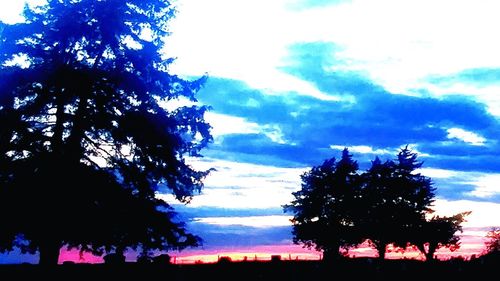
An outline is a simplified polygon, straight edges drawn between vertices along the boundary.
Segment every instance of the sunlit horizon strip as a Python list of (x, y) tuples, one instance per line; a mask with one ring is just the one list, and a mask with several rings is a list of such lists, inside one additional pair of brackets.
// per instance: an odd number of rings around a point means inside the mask
[[(282, 260), (321, 260), (323, 256), (321, 252), (304, 248), (300, 245), (262, 245), (247, 247), (231, 246), (233, 247), (222, 247), (215, 249), (190, 249), (179, 252), (170, 252), (171, 259), (170, 262), (176, 264), (214, 263), (219, 261), (220, 257), (229, 257), (233, 262), (250, 261), (270, 261), (273, 255), (279, 255)], [(486, 237), (466, 236), (461, 237), (463, 242), (460, 249), (453, 251), (443, 248), (437, 250), (435, 255), (438, 260), (448, 260), (452, 258), (456, 258), (471, 259), (480, 256), (485, 253), (484, 243), (486, 242)], [(59, 262), (61, 264), (65, 262), (84, 263), (104, 263), (103, 257), (95, 256), (89, 253), (80, 254), (79, 250), (62, 250)], [(403, 252), (389, 245), (387, 249), (386, 259), (408, 259), (425, 260), (424, 254), (415, 249), (409, 248)], [(359, 247), (351, 249), (344, 255), (351, 258), (378, 258), (376, 250), (365, 243)], [(127, 262), (135, 262), (137, 254), (129, 251), (125, 253)]]

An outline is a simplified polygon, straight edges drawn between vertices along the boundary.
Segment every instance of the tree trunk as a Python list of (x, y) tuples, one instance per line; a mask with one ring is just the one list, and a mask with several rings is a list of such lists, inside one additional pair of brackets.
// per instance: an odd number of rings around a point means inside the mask
[(57, 241), (44, 241), (40, 243), (39, 250), (39, 264), (45, 266), (50, 266), (57, 265), (58, 263), (59, 255), (60, 253), (61, 243)]
[(385, 259), (386, 249), (387, 245), (384, 243), (382, 242), (377, 245), (376, 244), (376, 249), (378, 253), (379, 256), (378, 257), (379, 260), (383, 260)]
[(425, 253), (426, 259), (426, 261), (430, 262), (434, 260), (434, 254), (437, 249), (437, 244), (431, 243), (429, 243), (429, 245), (427, 253)]
[(421, 244), (417, 245), (417, 247), (424, 255), (426, 259), (426, 262), (432, 262), (434, 259), (434, 254), (437, 248), (437, 245), (431, 243), (430, 242), (426, 248), (425, 242), (425, 244)]
[(426, 257), (426, 261), (428, 261), (427, 254), (428, 256), (428, 252), (425, 246), (425, 242), (424, 244), (418, 244), (416, 245), (419, 251)]
[(64, 101), (63, 99), (64, 91), (59, 91), (56, 102), (56, 123), (54, 127), (54, 131), (52, 137), (52, 147), (53, 151), (56, 151), (56, 153), (60, 153), (60, 151), (63, 141), (64, 124), (65, 120), (64, 115)]
[(332, 261), (337, 260), (340, 258), (339, 248), (340, 247), (335, 245), (330, 248), (326, 249), (324, 249), (323, 254), (323, 260), (328, 262)]

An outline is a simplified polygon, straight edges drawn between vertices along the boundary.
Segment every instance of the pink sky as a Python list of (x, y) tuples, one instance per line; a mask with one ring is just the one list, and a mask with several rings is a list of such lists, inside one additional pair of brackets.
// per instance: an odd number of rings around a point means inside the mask
[[(293, 259), (308, 260), (316, 260), (321, 259), (321, 253), (313, 250), (304, 249), (299, 245), (261, 245), (263, 246), (243, 247), (231, 247), (207, 250), (201, 249), (190, 249), (179, 252), (173, 252), (169, 253), (172, 258), (171, 262), (176, 263), (189, 263), (202, 262), (206, 263), (217, 262), (218, 258), (224, 256), (228, 256), (234, 261), (243, 261), (245, 257), (249, 260), (270, 260), (272, 255), (280, 255), (283, 260)], [(484, 243), (487, 238), (476, 236), (471, 236), (467, 235), (462, 237), (461, 248), (453, 252), (446, 249), (439, 249), (436, 253), (437, 258), (443, 260), (452, 257), (462, 256), (468, 258), (472, 255), (480, 256), (484, 249)], [(90, 263), (102, 263), (104, 259), (87, 253), (80, 257), (78, 250), (62, 250), (60, 258), (60, 263), (67, 261)], [(419, 252), (411, 249), (403, 253), (395, 251), (390, 246), (386, 257), (390, 259), (406, 258), (423, 259), (423, 255)], [(376, 251), (372, 248), (363, 245), (360, 247), (349, 251), (348, 255), (352, 257), (377, 257)], [(126, 254), (128, 261), (135, 261), (136, 255), (130, 252)]]

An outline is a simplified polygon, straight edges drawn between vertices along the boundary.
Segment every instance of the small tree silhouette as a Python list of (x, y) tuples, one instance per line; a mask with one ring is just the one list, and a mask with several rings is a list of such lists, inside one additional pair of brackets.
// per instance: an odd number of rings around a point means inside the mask
[(175, 13), (168, 0), (48, 0), (45, 6), (25, 10), (25, 23), (3, 26), (0, 47), (0, 251), (10, 251), (16, 246), (27, 252), (40, 251), (40, 264), (57, 264), (60, 247), (65, 245), (100, 254), (112, 251), (119, 253), (130, 247), (140, 246), (143, 251), (179, 249), (200, 244), (200, 238), (188, 233), (169, 205), (155, 196), (158, 191), (170, 192), (180, 201), (189, 202), (193, 194), (202, 188), (202, 180), (209, 171), (195, 171), (186, 161), (187, 156), (198, 157), (200, 151), (211, 139), (208, 125), (203, 118), (206, 107), (170, 105), (179, 98), (196, 103), (195, 95), (206, 77), (189, 82), (167, 72), (171, 59), (164, 58), (159, 52), (163, 47), (163, 37), (168, 34), (168, 21)]
[(462, 223), (465, 222), (465, 218), (472, 212), (463, 212), (450, 217), (442, 216), (434, 216), (428, 220), (424, 220), (420, 226), (413, 232), (414, 236), (411, 240), (412, 244), (416, 245), (419, 250), (425, 255), (427, 261), (432, 261), (434, 258), (434, 252), (440, 248), (447, 248), (454, 251), (460, 248), (460, 238), (457, 234), (458, 232), (462, 232)]

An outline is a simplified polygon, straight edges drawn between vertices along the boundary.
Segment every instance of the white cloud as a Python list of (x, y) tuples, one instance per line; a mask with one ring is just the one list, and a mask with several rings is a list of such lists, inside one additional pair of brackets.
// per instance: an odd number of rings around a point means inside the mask
[(220, 142), (224, 135), (237, 134), (262, 134), (269, 138), (273, 142), (282, 144), (286, 143), (281, 128), (275, 124), (267, 124), (261, 125), (257, 123), (247, 121), (245, 118), (210, 112), (205, 113), (205, 119), (212, 127), (212, 134), (216, 143)]
[(443, 84), (435, 85), (428, 82), (423, 82), (418, 84), (416, 88), (422, 89), (426, 89), (435, 96), (457, 95), (457, 93), (468, 96), (475, 97), (478, 101), (483, 103), (490, 114), (497, 116), (500, 116), (500, 95), (497, 93), (500, 92), (500, 86), (493, 84), (476, 85), (470, 84), (463, 82), (455, 81), (450, 84)]
[(469, 144), (479, 146), (484, 145), (486, 141), (486, 139), (479, 135), (475, 133), (461, 129), (462, 128), (450, 128), (446, 130), (448, 134), (447, 137), (449, 139), (457, 139)]
[(2, 1), (2, 7), (0, 10), (0, 21), (10, 24), (18, 23), (23, 21), (22, 11), (26, 2), (31, 6), (35, 6), (44, 4), (47, 0), (9, 0), (7, 1)]
[(408, 86), (431, 73), (452, 73), (458, 70), (475, 67), (486, 67), (500, 64), (500, 59), (496, 55), (500, 42), (498, 38), (491, 36), (500, 22), (495, 12), (500, 6), (499, 1), (455, 1), (451, 0), (437, 1), (428, 0), (418, 1), (407, 1), (385, 0), (380, 1), (356, 0), (347, 4), (318, 12), (317, 15), (330, 16), (333, 22), (332, 39), (345, 47), (342, 56), (352, 62), (350, 68), (367, 70), (371, 76), (396, 92), (408, 90)]
[[(388, 154), (392, 153), (391, 151), (384, 149), (375, 149), (375, 151), (372, 147), (363, 145), (358, 145), (360, 146), (351, 146), (347, 147), (351, 153), (371, 154)], [(330, 148), (336, 150), (342, 150), (347, 146), (337, 145), (330, 145)]]
[(462, 226), (471, 227), (485, 227), (500, 226), (500, 216), (497, 215), (500, 213), (500, 204), (491, 202), (482, 202), (467, 200), (449, 200), (439, 199), (435, 201), (435, 205), (436, 214), (450, 216), (462, 212), (471, 211), (472, 213), (467, 217), (467, 221)]
[[(204, 170), (212, 167), (218, 169), (205, 179), (205, 187), (200, 195), (195, 196), (189, 207), (207, 206), (211, 207), (242, 208), (274, 208), (287, 204), (293, 199), (292, 192), (300, 189), (301, 183), (300, 176), (311, 167), (295, 168), (284, 168), (211, 159), (193, 159), (192, 165), (197, 169)], [(469, 172), (431, 168), (423, 168), (418, 170), (422, 174), (452, 186), (457, 184), (462, 185), (470, 185), (471, 190), (457, 196), (485, 198), (500, 194), (500, 186), (496, 183), (500, 182), (500, 174), (494, 174), (475, 172)], [(441, 198), (438, 202), (449, 202)], [(487, 202), (476, 202), (481, 206)], [(465, 202), (475, 202), (473, 201), (461, 200)], [(445, 212), (445, 207), (440, 209)], [(439, 183), (435, 187), (440, 188)], [(167, 196), (167, 200), (173, 200)], [(456, 210), (455, 206), (452, 211)]]
[[(282, 205), (290, 203), (293, 198), (292, 192), (299, 189), (301, 182), (300, 175), (304, 173), (308, 168), (283, 168), (277, 167), (203, 158), (204, 159), (192, 159), (192, 166), (201, 170), (212, 168), (217, 169), (204, 180), (205, 187), (200, 195), (195, 196), (188, 207), (219, 207), (239, 209), (240, 208), (260, 208), (260, 209), (281, 207)], [(159, 197), (169, 202), (173, 202), (171, 195), (160, 195)]]
[[(408, 144), (408, 148), (411, 149), (412, 152), (417, 154), (420, 157), (431, 157), (433, 156), (429, 154), (421, 151), (418, 148), (419, 145), (415, 143), (411, 144)], [(403, 146), (400, 148), (398, 148), (397, 152), (399, 152), (401, 148), (405, 147)]]
[(0, 20), (6, 23), (12, 24), (13, 23), (21, 22), (24, 19), (21, 15), (22, 10), (24, 5), (24, 1), (3, 1), (2, 5), (2, 9), (0, 9)]
[[(208, 72), (212, 75), (246, 81), (250, 86), (273, 92), (295, 91), (322, 99), (335, 99), (318, 90), (314, 85), (282, 72), (280, 67), (289, 55), (289, 45), (305, 42), (330, 42), (338, 45), (338, 51), (335, 55), (338, 62), (330, 68), (361, 71), (393, 93), (417, 94), (413, 89), (428, 88), (434, 94), (433, 86), (422, 82), (430, 75), (449, 75), (468, 68), (500, 67), (500, 58), (497, 54), (500, 47), (500, 38), (493, 36), (500, 21), (496, 13), (500, 8), (500, 2), (491, 0), (480, 1), (470, 0), (417, 1), (399, 0), (353, 0), (342, 4), (303, 10), (287, 10), (290, 2), (283, 0), (268, 1), (264, 0), (249, 1), (219, 0), (208, 1), (181, 0), (177, 19), (172, 24), (173, 33), (168, 45), (170, 54), (179, 58), (174, 69), (180, 73), (197, 75)], [(474, 87), (471, 93), (488, 105), (491, 113), (500, 114), (500, 98), (485, 95), (480, 89)]]
[(205, 120), (213, 127), (211, 133), (216, 139), (217, 137), (229, 134), (248, 134), (259, 133), (261, 130), (259, 124), (252, 122), (248, 122), (245, 118), (232, 116), (228, 115), (211, 112), (206, 112), (205, 116)]
[(231, 225), (235, 225), (264, 228), (268, 227), (287, 226), (292, 226), (291, 221), (290, 223), (291, 216), (286, 216), (272, 215), (270, 216), (258, 216), (236, 217), (213, 217), (195, 218), (194, 221), (196, 222), (215, 225), (226, 226)]
[[(452, 170), (429, 168), (423, 168), (418, 170), (422, 174), (431, 178), (440, 180), (449, 185), (469, 185), (472, 190), (464, 193), (460, 195), (463, 196), (476, 197), (483, 199), (490, 198), (497, 195), (500, 195), (500, 174), (496, 173), (474, 172), (456, 171)], [(439, 185), (437, 187), (439, 190)]]
[(422, 168), (417, 170), (417, 172), (421, 173), (426, 176), (429, 177), (433, 178), (446, 179), (454, 177), (456, 177), (461, 172), (451, 170), (432, 168)]
[(208, 72), (210, 76), (221, 77), (245, 81), (250, 87), (260, 89), (270, 94), (289, 92), (312, 96), (322, 100), (339, 100), (339, 97), (326, 94), (308, 82), (278, 70), (283, 60), (288, 54), (288, 46), (294, 43), (301, 34), (294, 29), (297, 25), (294, 21), (299, 20), (294, 13), (286, 10), (287, 1), (281, 0), (271, 1), (263, 0), (249, 1), (217, 0), (209, 1), (183, 0), (179, 1), (177, 17), (171, 23), (173, 33), (167, 40), (168, 47), (166, 51), (169, 56), (177, 57), (177, 61), (172, 66), (172, 71), (185, 75), (199, 75)]
[[(374, 148), (369, 146), (363, 145), (352, 146), (334, 145), (330, 145), (330, 148), (336, 150), (342, 150), (347, 147), (351, 153), (370, 154), (377, 154), (378, 156), (382, 156), (388, 154), (396, 155), (400, 150), (404, 146), (396, 148), (392, 150), (384, 149), (372, 149)], [(419, 157), (432, 157), (429, 154), (422, 152), (417, 149), (418, 148), (418, 144), (408, 144), (408, 146), (413, 152), (418, 154)]]
[[(251, 86), (271, 94), (291, 92), (308, 95), (324, 100), (339, 100), (343, 97), (328, 95), (309, 82), (285, 73), (280, 69), (289, 55), (289, 48), (292, 44), (307, 42), (331, 42), (339, 47), (336, 55), (337, 63), (329, 67), (333, 69), (359, 70), (366, 74), (377, 83), (394, 93), (418, 94), (415, 89), (427, 89), (433, 95), (457, 93), (454, 85), (433, 85), (425, 82), (429, 75), (447, 75), (471, 68), (500, 68), (500, 58), (497, 54), (500, 47), (500, 38), (493, 36), (500, 21), (496, 13), (500, 7), (500, 2), (492, 0), (477, 1), (473, 0), (412, 1), (406, 0), (355, 0), (336, 5), (304, 10), (290, 10), (290, 2), (285, 0), (258, 0), (252, 1), (218, 0), (207, 1), (191, 0), (178, 0), (178, 14), (171, 22), (172, 35), (167, 40), (167, 53), (177, 59), (171, 70), (180, 74), (197, 76), (207, 72), (211, 75), (241, 80)], [(494, 88), (463, 85), (461, 93), (473, 95), (486, 104), (492, 114), (500, 116), (500, 98)], [(0, 16), (4, 20), (18, 14), (24, 0), (4, 1)]]
[(476, 187), (471, 191), (467, 194), (469, 195), (481, 198), (486, 198), (494, 196), (500, 194), (500, 174), (485, 174), (474, 178), (466, 183), (470, 184)]

